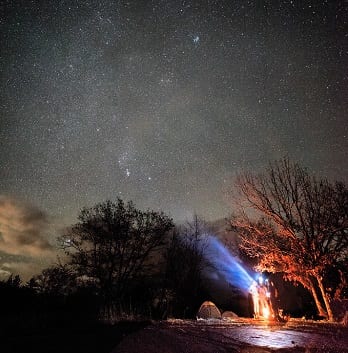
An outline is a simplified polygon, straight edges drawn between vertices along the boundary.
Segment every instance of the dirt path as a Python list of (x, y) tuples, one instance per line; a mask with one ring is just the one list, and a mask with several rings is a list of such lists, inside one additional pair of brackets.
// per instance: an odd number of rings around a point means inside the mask
[(258, 323), (241, 320), (229, 323), (185, 321), (178, 321), (155, 323), (136, 333), (125, 338), (112, 353), (130, 353), (134, 352), (153, 353), (157, 352), (168, 353), (218, 353), (222, 352), (263, 353), (273, 352), (302, 353), (348, 353), (348, 328), (334, 325), (311, 323), (292, 322), (282, 325), (268, 325), (262, 322)]

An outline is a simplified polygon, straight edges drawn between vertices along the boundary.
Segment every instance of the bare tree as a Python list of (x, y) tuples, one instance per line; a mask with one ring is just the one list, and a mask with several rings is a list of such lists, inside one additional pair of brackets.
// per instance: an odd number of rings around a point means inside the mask
[(108, 201), (98, 204), (91, 208), (85, 208), (81, 210), (78, 223), (73, 226), (66, 234), (61, 237), (60, 241), (68, 256), (70, 266), (74, 268), (80, 278), (92, 282), (102, 295), (108, 298), (112, 297), (121, 299), (130, 281), (143, 272), (150, 255), (163, 244), (167, 233), (173, 226), (172, 220), (162, 213), (151, 211), (140, 211), (130, 202), (126, 204), (119, 198), (116, 203)]
[(166, 287), (172, 291), (174, 295), (175, 307), (178, 312), (176, 314), (189, 317), (195, 314), (198, 307), (202, 300), (202, 295), (206, 295), (203, 288), (203, 271), (207, 264), (205, 257), (207, 248), (206, 236), (207, 232), (207, 226), (204, 221), (195, 214), (192, 222), (188, 222), (177, 230), (173, 235), (166, 254)]
[[(236, 181), (236, 185), (240, 192), (241, 200), (239, 214), (231, 220), (232, 227), (239, 232), (242, 239), (241, 246), (242, 250), (250, 256), (258, 259), (258, 268), (263, 271), (276, 272), (283, 272), (286, 279), (300, 283), (312, 293), (320, 315), (324, 315), (330, 320), (334, 319), (328, 293), (323, 282), (323, 277), (325, 269), (341, 261), (346, 261), (348, 253), (348, 189), (341, 183), (331, 183), (325, 179), (317, 179), (296, 163), (291, 163), (287, 158), (270, 165), (264, 174), (256, 175), (245, 173), (239, 176)], [(325, 310), (321, 303), (320, 296), (324, 302)]]

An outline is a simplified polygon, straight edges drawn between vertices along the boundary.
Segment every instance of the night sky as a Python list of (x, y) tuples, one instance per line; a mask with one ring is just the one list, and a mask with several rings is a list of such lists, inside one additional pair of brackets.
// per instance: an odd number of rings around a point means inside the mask
[(248, 169), (256, 172), (263, 169), (269, 161), (287, 156), (321, 176), (347, 181), (348, 129), (348, 1), (159, 1), (117, 1), (1, 0), (0, 12), (0, 275), (15, 271), (28, 276), (54, 256), (53, 240), (62, 227), (75, 222), (79, 209), (109, 199), (133, 200), (138, 208), (162, 210), (177, 221), (189, 219), (195, 212), (208, 221), (228, 216), (232, 208), (227, 197), (235, 173)]

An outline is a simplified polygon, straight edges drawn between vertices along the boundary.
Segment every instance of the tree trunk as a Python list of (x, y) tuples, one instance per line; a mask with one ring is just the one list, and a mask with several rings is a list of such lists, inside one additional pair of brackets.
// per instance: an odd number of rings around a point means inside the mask
[(322, 281), (322, 277), (320, 275), (316, 275), (316, 279), (318, 283), (321, 293), (322, 297), (324, 301), (328, 316), (328, 320), (332, 322), (333, 320), (334, 322), (334, 317), (327, 293), (325, 291), (324, 286)]
[(316, 291), (314, 286), (311, 281), (310, 282), (307, 288), (309, 289), (312, 295), (316, 305), (318, 312), (319, 315), (322, 316), (327, 317), (328, 315), (328, 314), (322, 306), (319, 299)]

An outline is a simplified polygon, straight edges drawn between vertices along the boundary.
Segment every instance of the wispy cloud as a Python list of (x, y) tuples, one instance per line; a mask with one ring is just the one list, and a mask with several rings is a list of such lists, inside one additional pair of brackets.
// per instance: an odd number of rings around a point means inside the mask
[[(0, 280), (6, 279), (12, 274), (19, 274), (22, 280), (25, 281), (29, 280), (32, 276), (41, 272), (44, 264), (36, 262), (35, 263), (35, 259), (28, 258), (23, 260), (19, 258), (11, 262), (5, 262), (0, 265)], [(48, 267), (47, 265), (43, 267)]]
[(1, 268), (0, 269), (0, 280), (3, 280), (8, 278), (11, 274), (11, 272), (5, 269)]
[[(45, 260), (54, 256), (55, 252), (53, 247), (48, 240), (49, 221), (47, 215), (36, 207), (31, 205), (26, 204), (16, 199), (5, 196), (0, 196), (0, 251), (2, 255), (0, 259), (0, 278), (9, 274), (9, 272), (26, 273), (32, 271), (35, 266), (36, 269), (38, 260), (45, 262)], [(11, 266), (6, 266), (9, 258), (16, 258), (16, 262), (12, 262)], [(25, 264), (21, 263), (25, 257), (26, 259)]]
[(0, 250), (10, 254), (19, 255), (27, 255), (32, 256), (45, 255), (52, 250), (52, 246), (45, 236), (47, 236), (46, 232), (48, 227), (48, 220), (46, 214), (41, 211), (37, 208), (20, 202), (14, 199), (0, 195)]

